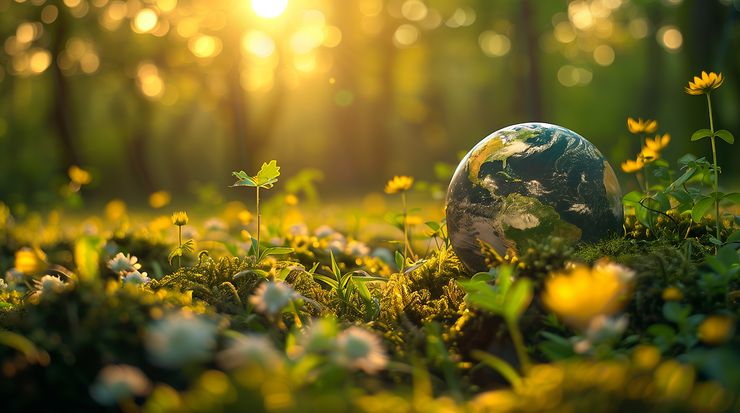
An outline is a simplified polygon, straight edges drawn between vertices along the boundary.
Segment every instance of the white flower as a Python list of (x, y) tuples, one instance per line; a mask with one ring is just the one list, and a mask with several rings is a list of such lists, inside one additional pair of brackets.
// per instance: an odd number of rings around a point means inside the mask
[(24, 273), (23, 273), (15, 268), (12, 268), (6, 272), (5, 279), (8, 283), (12, 285), (21, 283), (24, 281), (25, 277)]
[(613, 342), (621, 337), (628, 325), (628, 316), (624, 315), (617, 317), (611, 317), (604, 315), (600, 315), (595, 317), (591, 320), (585, 333), (585, 338), (577, 340), (574, 344), (574, 351), (579, 354), (584, 354), (589, 352), (593, 347), (603, 343)]
[(308, 227), (304, 224), (301, 223), (290, 226), (287, 231), (290, 234), (294, 236), (307, 236), (309, 233)]
[(57, 276), (45, 275), (41, 279), (33, 281), (37, 290), (36, 294), (40, 296), (46, 296), (64, 291), (66, 284)]
[(138, 258), (129, 254), (125, 255), (123, 253), (119, 252), (115, 257), (108, 262), (107, 266), (115, 273), (119, 275), (122, 275), (126, 273), (135, 271), (140, 269), (142, 267), (138, 262)]
[(348, 242), (346, 249), (349, 255), (358, 256), (367, 256), (371, 251), (369, 247), (364, 243), (359, 241), (352, 240)]
[(145, 340), (145, 345), (153, 363), (165, 367), (179, 367), (192, 362), (202, 361), (210, 358), (211, 350), (216, 346), (215, 336), (217, 329), (216, 324), (199, 316), (184, 312), (180, 312), (168, 315), (164, 318), (154, 321), (147, 329)]
[(228, 347), (217, 355), (217, 360), (220, 366), (225, 369), (233, 369), (251, 363), (257, 363), (272, 370), (282, 362), (282, 357), (274, 347), (267, 337), (258, 335), (248, 335), (237, 337), (229, 343)]
[(336, 351), (336, 344), (335, 339), (337, 335), (337, 325), (335, 320), (331, 318), (321, 318), (323, 319), (314, 320), (308, 328), (302, 331), (297, 337), (295, 347), (290, 349), (290, 357), (299, 357), (308, 353), (328, 353)]
[(369, 374), (373, 374), (385, 368), (388, 362), (388, 358), (380, 340), (375, 334), (358, 327), (353, 326), (339, 333), (337, 337), (337, 348), (336, 361), (340, 364), (349, 368), (362, 370)]
[(634, 278), (635, 272), (629, 268), (612, 262), (608, 261), (601, 260), (594, 264), (593, 271), (602, 271), (616, 274), (620, 278), (622, 282), (626, 284)]
[(183, 239), (198, 239), (201, 237), (200, 236), (197, 230), (192, 226), (184, 226), (182, 230), (182, 235)]
[(319, 238), (324, 238), (336, 233), (334, 229), (327, 225), (322, 225), (320, 226), (314, 230), (314, 234)]
[(122, 282), (124, 285), (130, 283), (136, 285), (141, 285), (149, 283), (152, 280), (148, 277), (146, 272), (140, 272), (136, 270), (125, 274), (122, 278)]
[(143, 396), (149, 393), (151, 387), (151, 383), (141, 370), (136, 367), (128, 365), (108, 365), (99, 372), (95, 382), (91, 387), (90, 392), (93, 399), (102, 405), (113, 406), (120, 400), (127, 399), (133, 396)]
[(228, 232), (228, 227), (227, 223), (222, 220), (218, 218), (213, 217), (205, 221), (204, 227), (207, 232)]
[(270, 315), (274, 315), (279, 313), (294, 300), (297, 298), (297, 293), (286, 283), (279, 281), (274, 282), (268, 281), (261, 284), (256, 290), (254, 294), (249, 298), (249, 302), (254, 305), (257, 311)]
[(329, 249), (333, 251), (335, 254), (343, 252), (347, 246), (347, 241), (345, 236), (338, 232), (334, 232), (331, 236), (327, 237), (328, 241), (328, 245)]

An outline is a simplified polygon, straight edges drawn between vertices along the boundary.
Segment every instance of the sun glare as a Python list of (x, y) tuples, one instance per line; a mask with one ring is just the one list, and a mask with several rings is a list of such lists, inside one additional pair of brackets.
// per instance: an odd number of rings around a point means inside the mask
[(251, 6), (254, 12), (259, 16), (263, 18), (275, 18), (281, 15), (286, 9), (288, 4), (288, 0), (251, 0)]

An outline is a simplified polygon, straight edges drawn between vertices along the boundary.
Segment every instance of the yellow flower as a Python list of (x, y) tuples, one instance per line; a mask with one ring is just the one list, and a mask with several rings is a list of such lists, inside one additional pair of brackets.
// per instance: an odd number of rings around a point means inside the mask
[(73, 165), (68, 169), (68, 173), (69, 177), (73, 184), (80, 186), (88, 184), (91, 182), (91, 176), (89, 172), (80, 168), (79, 166)]
[(240, 223), (245, 226), (249, 224), (252, 220), (253, 216), (248, 210), (244, 209), (237, 214), (237, 217)]
[(657, 128), (657, 121), (648, 119), (643, 121), (640, 117), (636, 120), (628, 116), (627, 121), (628, 130), (633, 134), (650, 133), (654, 133)]
[(654, 139), (647, 138), (645, 142), (645, 147), (655, 152), (658, 152), (665, 148), (669, 143), (671, 139), (670, 134), (667, 133), (662, 136), (657, 134)]
[(643, 147), (638, 157), (642, 159), (644, 163), (649, 163), (654, 161), (660, 157), (660, 153), (646, 146), (644, 147)]
[(293, 194), (287, 194), (284, 199), (285, 204), (290, 206), (294, 206), (298, 204), (299, 201), (297, 196)]
[(149, 199), (149, 205), (153, 208), (158, 209), (163, 207), (169, 204), (171, 198), (170, 194), (166, 191), (161, 190), (150, 194)]
[(414, 182), (414, 178), (409, 176), (394, 176), (394, 178), (388, 181), (385, 187), (385, 193), (392, 194), (409, 190), (412, 186)]
[(628, 173), (632, 173), (636, 172), (640, 170), (644, 167), (644, 160), (639, 155), (636, 160), (627, 160), (621, 164), (621, 168), (624, 172)]
[(177, 226), (182, 226), (187, 225), (187, 224), (189, 220), (187, 213), (183, 211), (178, 211), (173, 213), (171, 219), (173, 224)]
[(576, 328), (583, 329), (587, 328), (592, 319), (601, 315), (610, 315), (620, 311), (627, 299), (630, 288), (630, 280), (634, 274), (631, 270), (616, 264), (603, 262), (596, 264), (592, 269), (585, 266), (579, 265), (565, 272), (555, 273), (546, 281), (545, 290), (542, 299), (545, 306), (559, 316), (568, 324)]
[(46, 260), (46, 254), (41, 249), (24, 247), (15, 252), (15, 261), (14, 265), (17, 270), (25, 274), (34, 274), (39, 272), (46, 268), (47, 265)]
[(673, 286), (665, 288), (662, 293), (662, 297), (664, 301), (679, 301), (683, 298), (683, 294), (679, 288)]
[(708, 317), (702, 322), (698, 328), (698, 336), (701, 341), (707, 344), (714, 345), (719, 345), (724, 343), (731, 338), (734, 328), (733, 321), (730, 317), (726, 316), (713, 315)]
[(724, 80), (722, 73), (717, 74), (713, 72), (708, 73), (702, 70), (701, 77), (694, 76), (693, 82), (689, 81), (688, 87), (684, 88), (688, 94), (695, 95), (707, 94), (721, 86)]
[(649, 345), (638, 345), (633, 351), (632, 355), (633, 363), (638, 369), (645, 370), (650, 370), (657, 366), (661, 359), (661, 353), (656, 347)]
[(105, 215), (108, 220), (113, 221), (120, 221), (126, 215), (127, 209), (125, 202), (119, 199), (114, 199), (106, 204), (105, 209)]

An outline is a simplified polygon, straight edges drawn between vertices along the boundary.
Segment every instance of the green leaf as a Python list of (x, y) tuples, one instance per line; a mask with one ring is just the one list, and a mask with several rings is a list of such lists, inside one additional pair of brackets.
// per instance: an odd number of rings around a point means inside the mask
[(691, 137), (691, 141), (695, 141), (708, 137), (712, 136), (712, 134), (711, 130), (707, 129), (700, 129), (693, 133)]
[(336, 262), (335, 258), (333, 254), (333, 251), (330, 251), (331, 265), (332, 271), (335, 276), (337, 281), (339, 282), (341, 280), (342, 276), (341, 271), (338, 266)]
[(511, 287), (507, 292), (504, 300), (503, 317), (512, 323), (516, 322), (529, 305), (533, 296), (533, 288), (531, 280), (527, 278), (519, 278)]
[(405, 262), (403, 255), (398, 251), (396, 251), (394, 256), (395, 262), (396, 265), (399, 270), (399, 271), (403, 271), (404, 267), (404, 260)]
[(682, 186), (685, 183), (695, 174), (697, 170), (696, 168), (692, 168), (690, 167), (678, 178), (667, 187), (668, 190), (672, 190)]
[(248, 175), (245, 171), (241, 171), (237, 172), (232, 172), (232, 175), (236, 177), (239, 180), (231, 186), (241, 186), (256, 187), (257, 185), (253, 179), (253, 178)]
[(740, 193), (734, 192), (726, 194), (725, 194), (722, 199), (723, 200), (727, 200), (735, 204), (736, 204), (740, 203)]
[(516, 370), (509, 363), (504, 360), (489, 353), (478, 350), (472, 350), (471, 355), (482, 363), (494, 369), (506, 379), (512, 386), (517, 387), (521, 385), (522, 380)]
[(425, 225), (433, 231), (435, 232), (439, 231), (441, 227), (439, 223), (434, 221), (427, 221), (429, 222), (425, 222)]
[(183, 254), (188, 253), (190, 253), (194, 251), (194, 245), (195, 247), (194, 240), (192, 239), (188, 239), (183, 243), (181, 248), (183, 253)]
[(695, 222), (699, 223), (701, 219), (709, 209), (710, 209), (714, 202), (713, 198), (707, 196), (698, 201), (694, 206), (691, 213), (692, 218)]
[(715, 132), (715, 136), (716, 136), (722, 139), (726, 142), (730, 144), (734, 144), (734, 138), (733, 134), (729, 131), (724, 129)]
[(99, 274), (100, 253), (105, 243), (101, 238), (93, 236), (85, 236), (80, 238), (75, 242), (74, 249), (74, 258), (79, 278), (83, 280), (88, 280), (97, 279)]
[(320, 274), (314, 274), (314, 279), (321, 281), (329, 285), (332, 289), (336, 289), (338, 288), (338, 284), (337, 280), (331, 278)]
[(181, 248), (179, 247), (174, 248), (168, 257), (168, 262), (171, 266), (173, 261), (175, 257), (181, 257), (183, 254), (183, 252)]
[(271, 187), (274, 183), (278, 181), (278, 177), (280, 174), (280, 167), (277, 167), (276, 160), (272, 160), (268, 163), (263, 163), (263, 164), (260, 170), (254, 178), (255, 183), (260, 187), (267, 189)]

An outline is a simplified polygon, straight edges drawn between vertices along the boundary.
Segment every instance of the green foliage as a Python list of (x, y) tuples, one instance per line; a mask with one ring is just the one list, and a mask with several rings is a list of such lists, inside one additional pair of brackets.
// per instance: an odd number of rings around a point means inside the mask
[(280, 176), (280, 167), (278, 167), (275, 160), (272, 160), (268, 163), (263, 163), (262, 166), (256, 175), (252, 176), (243, 171), (233, 172), (233, 175), (237, 178), (237, 182), (231, 186), (245, 186), (266, 189), (270, 189), (278, 180), (278, 176)]

